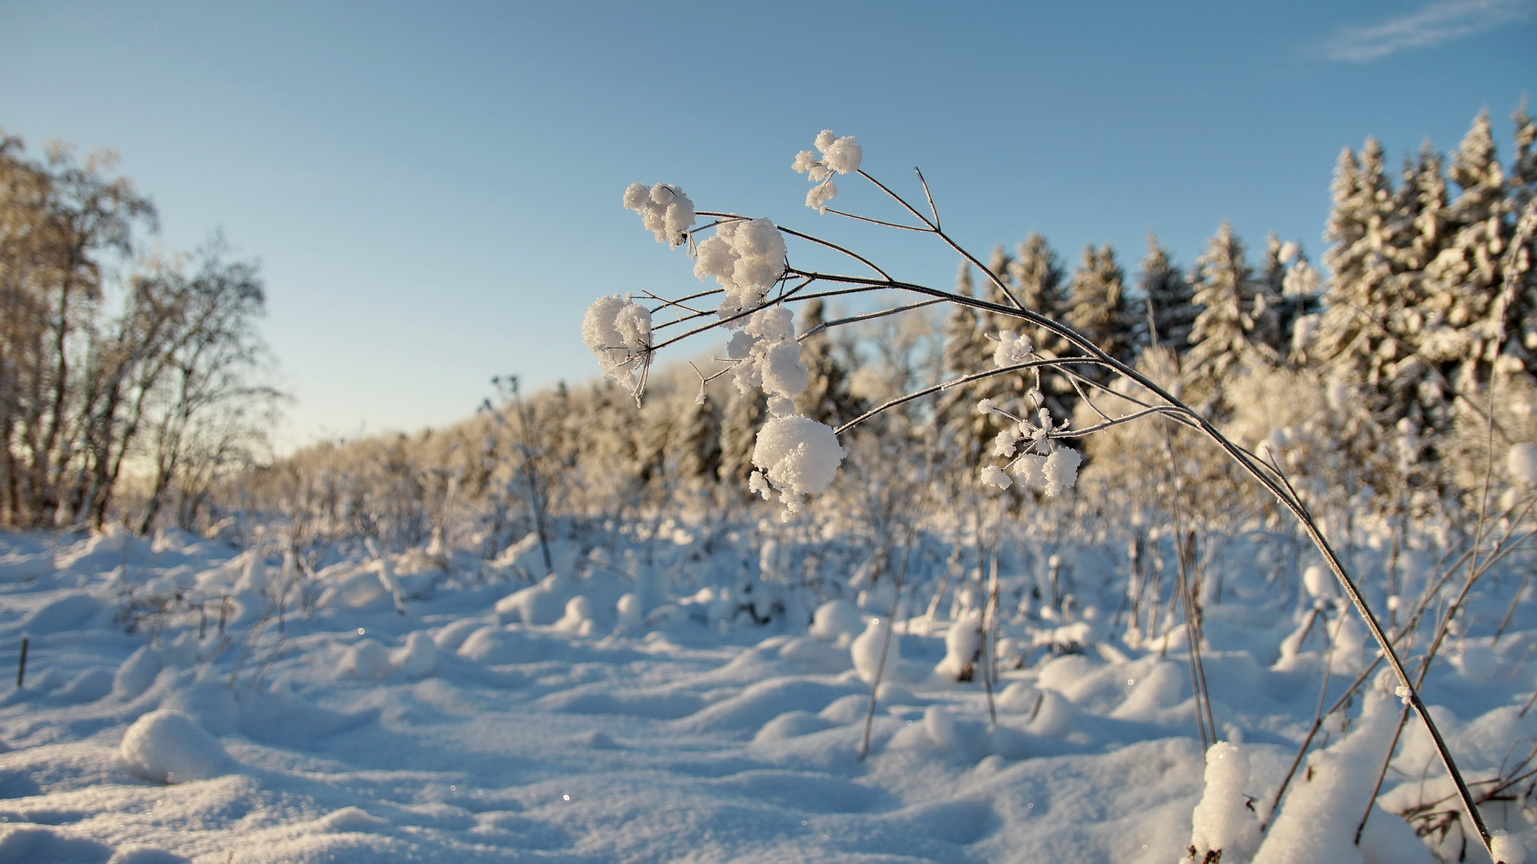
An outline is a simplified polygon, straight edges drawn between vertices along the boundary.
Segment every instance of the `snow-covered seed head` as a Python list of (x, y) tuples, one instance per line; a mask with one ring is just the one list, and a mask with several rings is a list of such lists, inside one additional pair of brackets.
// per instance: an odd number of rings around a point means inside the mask
[(783, 236), (773, 222), (765, 218), (747, 219), (728, 220), (718, 225), (713, 235), (698, 245), (695, 266), (695, 277), (702, 279), (713, 277), (721, 284), (725, 295), (717, 313), (723, 318), (730, 318), (761, 303), (768, 290), (784, 275), (787, 254)]
[(1007, 367), (1030, 361), (1033, 354), (1033, 345), (1029, 336), (1004, 329), (995, 335), (987, 335), (988, 339), (997, 343), (992, 359), (996, 367)]
[(612, 295), (598, 298), (588, 307), (583, 320), (583, 340), (597, 357), (603, 374), (626, 387), (639, 399), (644, 388), (646, 376), (652, 358), (651, 317), (649, 310), (625, 296)]
[(752, 457), (753, 464), (759, 469), (750, 480), (750, 488), (767, 498), (770, 490), (777, 491), (789, 512), (799, 511), (803, 495), (822, 493), (831, 485), (837, 469), (846, 455), (831, 427), (801, 415), (771, 417), (758, 433)]
[(862, 159), (862, 149), (853, 136), (836, 137), (831, 130), (823, 130), (816, 138), (814, 142), (819, 154), (808, 150), (798, 152), (791, 169), (806, 174), (811, 182), (819, 184), (808, 193), (806, 200), (807, 206), (824, 214), (828, 203), (838, 191), (831, 179), (834, 174), (847, 174), (858, 170)]
[(639, 183), (632, 183), (626, 190), (623, 197), (624, 206), (640, 214), (645, 228), (652, 231), (658, 242), (666, 242), (673, 248), (687, 243), (689, 231), (695, 220), (695, 210), (692, 201), (677, 187), (659, 183), (649, 187)]

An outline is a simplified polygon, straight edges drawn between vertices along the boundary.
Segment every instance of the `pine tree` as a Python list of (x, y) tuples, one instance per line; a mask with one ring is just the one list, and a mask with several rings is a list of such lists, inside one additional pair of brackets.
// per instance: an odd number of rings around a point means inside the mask
[(1262, 285), (1264, 302), (1269, 307), (1268, 326), (1262, 340), (1273, 350), (1278, 361), (1287, 364), (1301, 361), (1298, 344), (1307, 341), (1306, 334), (1297, 333), (1304, 321), (1320, 311), (1319, 277), (1297, 245), (1282, 243), (1273, 232), (1268, 236)]
[(679, 418), (679, 432), (672, 444), (674, 453), (669, 457), (669, 462), (685, 484), (701, 484), (712, 487), (718, 480), (722, 460), (721, 439), (722, 421), (721, 410), (715, 399), (689, 397), (687, 393), (680, 393)]
[[(1037, 233), (1033, 233), (1018, 245), (1016, 257), (1007, 265), (1010, 286), (1025, 308), (1060, 321), (1065, 319), (1068, 308), (1067, 286), (1064, 272), (1044, 237)], [(1043, 375), (1041, 390), (1052, 416), (1059, 418), (1070, 417), (1077, 397), (1075, 389), (1067, 376), (1059, 373)], [(1036, 328), (1027, 328), (1024, 332), (1032, 339), (1036, 352), (1048, 358), (1069, 356), (1076, 353), (1067, 342), (1055, 334)], [(1021, 329), (1018, 321), (1006, 325), (1009, 329)]]
[(724, 411), (721, 424), (719, 478), (728, 499), (752, 496), (747, 487), (748, 477), (754, 469), (751, 459), (756, 443), (756, 436), (764, 421), (767, 407), (761, 390), (745, 394), (732, 387)]
[(1488, 115), (1482, 112), (1450, 159), (1449, 176), (1459, 189), (1447, 211), (1450, 232), (1447, 243), (1425, 269), (1426, 293), (1421, 307), (1427, 315), (1427, 332), (1421, 343), (1421, 353), (1448, 373), (1456, 386), (1472, 385), (1488, 381), (1496, 359), (1509, 338), (1503, 319), (1507, 305), (1498, 301), (1504, 284), (1501, 260), (1513, 234), (1505, 176), (1493, 142)]
[(859, 415), (863, 409), (850, 392), (848, 367), (837, 356), (831, 330), (820, 329), (825, 322), (825, 308), (822, 299), (812, 299), (804, 306), (800, 323), (801, 343), (801, 361), (809, 373), (807, 388), (795, 398), (795, 411), (817, 421), (834, 427)]
[(1511, 117), (1515, 128), (1515, 151), (1510, 172), (1509, 183), (1512, 210), (1519, 214), (1537, 197), (1537, 122), (1528, 111), (1524, 102)]
[(1282, 299), (1278, 309), (1279, 327), (1283, 341), (1280, 347), (1282, 363), (1296, 369), (1307, 363), (1314, 332), (1321, 318), (1322, 305), (1323, 277), (1311, 263), (1306, 254), (1298, 247), (1294, 257), (1287, 262), (1281, 286)]
[(1207, 250), (1197, 261), (1192, 279), (1195, 303), (1199, 311), (1192, 328), (1189, 367), (1209, 381), (1221, 381), (1241, 366), (1276, 362), (1276, 352), (1260, 338), (1271, 326), (1270, 313), (1252, 269), (1247, 262), (1245, 245), (1233, 232), (1230, 222), (1224, 220), (1218, 232), (1210, 241)]
[(1511, 271), (1507, 274), (1509, 298), (1504, 310), (1501, 355), (1520, 362), (1522, 369), (1528, 376), (1537, 375), (1537, 125), (1523, 104), (1514, 115), (1515, 135), (1515, 150), (1509, 181), (1509, 206), (1516, 224), (1515, 239), (1521, 246), (1506, 251)]
[(1136, 321), (1134, 343), (1138, 352), (1154, 344), (1181, 354), (1188, 350), (1190, 334), (1197, 311), (1193, 303), (1193, 289), (1181, 269), (1173, 265), (1167, 253), (1153, 233), (1148, 234), (1148, 253), (1141, 264), (1138, 284), (1144, 308), (1133, 315)]
[[(947, 388), (940, 393), (936, 405), (936, 424), (947, 444), (946, 451), (957, 455), (963, 471), (971, 472), (990, 448), (997, 431), (990, 417), (978, 413), (975, 406), (982, 398), (997, 398), (1005, 385), (994, 379), (983, 380)], [(990, 368), (995, 344), (986, 338), (985, 314), (965, 304), (953, 304), (946, 322), (942, 364), (944, 380), (953, 380)], [(957, 293), (968, 298), (975, 296), (970, 266), (963, 264), (957, 278)], [(1002, 253), (1000, 249), (995, 255), (994, 263)]]
[[(1410, 220), (1406, 243), (1400, 243), (1395, 250), (1397, 262), (1404, 272), (1416, 274), (1416, 278), (1422, 278), (1422, 272), (1439, 254), (1446, 242), (1448, 230), (1448, 196), (1443, 157), (1426, 141), (1416, 159), (1406, 165), (1396, 210)], [(1407, 292), (1416, 297), (1421, 291)]]
[[(1333, 187), (1333, 205), (1325, 235), (1331, 244), (1323, 259), (1332, 275), (1312, 352), (1314, 359), (1334, 364), (1338, 372), (1375, 395), (1372, 410), (1390, 423), (1406, 416), (1426, 370), (1414, 355), (1420, 337), (1418, 280), (1405, 277), (1404, 261), (1435, 244), (1436, 218), (1427, 216), (1423, 225), (1405, 224), (1400, 209), (1404, 202), (1387, 176), (1379, 143), (1369, 139), (1359, 155), (1347, 148), (1341, 155)], [(1434, 180), (1428, 175), (1417, 178), (1417, 193), (1434, 197)], [(1421, 214), (1434, 213), (1435, 205), (1417, 207)], [(1422, 251), (1415, 254), (1416, 242)]]
[[(1116, 261), (1113, 249), (1108, 245), (1098, 248), (1091, 244), (1085, 248), (1082, 261), (1069, 284), (1069, 307), (1065, 318), (1069, 326), (1086, 336), (1098, 347), (1116, 359), (1126, 361), (1131, 358), (1131, 321), (1124, 283), (1124, 273)], [(1086, 366), (1078, 371), (1093, 377)]]

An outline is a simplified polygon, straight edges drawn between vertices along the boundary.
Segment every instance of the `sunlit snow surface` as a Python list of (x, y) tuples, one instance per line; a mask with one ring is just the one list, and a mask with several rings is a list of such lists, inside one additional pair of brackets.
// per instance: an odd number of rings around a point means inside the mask
[[(915, 614), (897, 618), (868, 759), (858, 758), (875, 648), (850, 649), (866, 632), (884, 630), (891, 596), (872, 589), (861, 621), (850, 595), (810, 620), (822, 597), (758, 583), (756, 600), (739, 595), (740, 555), (596, 563), (569, 548), (557, 555), (560, 575), (532, 583), (493, 563), (454, 558), (446, 572), (408, 556), (383, 567), (364, 547), (329, 550), (312, 578), (280, 554), (260, 557), (180, 534), (144, 540), (119, 536), (0, 536), (0, 862), (762, 861), (891, 862), (907, 861), (1178, 862), (1192, 843), (1193, 813), (1211, 814), (1195, 836), (1220, 839), (1271, 860), (1313, 860), (1364, 861), (1434, 860), (1395, 811), (1445, 794), (1421, 733), (1407, 733), (1360, 848), (1338, 840), (1353, 834), (1398, 706), (1385, 684), (1351, 707), (1345, 735), (1337, 724), (1263, 840), (1244, 820), (1265, 812), (1318, 702), (1324, 653), (1316, 633), (1296, 635), (1314, 597), (1299, 587), (1280, 591), (1241, 569), (1228, 574), (1223, 601), (1208, 607), (1206, 673), (1230, 769), (1207, 770), (1198, 738), (1183, 637), (1131, 646), (1106, 613), (1070, 623), (1012, 613), (1005, 633), (1028, 662), (997, 682), (997, 728), (990, 728), (982, 682), (956, 682), (945, 644), (951, 618), (925, 618), (929, 585)], [(1526, 597), (1499, 643), (1472, 634), (1433, 669), (1425, 691), (1473, 781), (1522, 758), (1537, 741), (1537, 709), (1520, 716), (1537, 672), (1537, 615)], [(1531, 796), (1485, 810), (1506, 849), (1527, 849), (1537, 840)], [(1115, 580), (1089, 574), (1109, 558), (1083, 553), (1077, 589), (1083, 598)], [(738, 610), (773, 591), (783, 612), (767, 625)], [(1491, 629), (1511, 595), (1471, 614), (1471, 634)], [(24, 635), (30, 649), (23, 688), (12, 677)], [(1455, 831), (1435, 851), (1454, 857), (1461, 845)]]

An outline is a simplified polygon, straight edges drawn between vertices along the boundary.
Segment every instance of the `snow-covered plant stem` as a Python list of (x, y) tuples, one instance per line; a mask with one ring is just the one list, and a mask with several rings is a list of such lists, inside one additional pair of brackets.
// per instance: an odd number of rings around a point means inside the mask
[[(774, 490), (792, 511), (808, 495), (826, 490), (843, 455), (837, 436), (896, 406), (945, 388), (984, 378), (1051, 371), (1068, 380), (1100, 421), (1074, 430), (1050, 417), (1037, 399), (1020, 418), (985, 400), (977, 408), (1006, 422), (1008, 467), (984, 466), (982, 482), (1006, 488), (1012, 481), (1008, 471), (1052, 493), (1074, 485), (1078, 455), (1059, 443), (1146, 417), (1162, 417), (1200, 434), (1278, 501), (1317, 550), (1379, 647), (1407, 701), (1428, 733), (1487, 852), (1491, 836), (1444, 740), (1386, 632), (1308, 507), (1279, 471), (1223, 434), (1212, 421), (1133, 366), (1116, 358), (1066, 324), (1025, 306), (1001, 277), (946, 233), (922, 171), (916, 172), (927, 207), (921, 210), (859, 167), (863, 153), (852, 139), (823, 132), (816, 140), (821, 155), (803, 151), (792, 166), (818, 184), (806, 200), (813, 209), (868, 224), (933, 237), (989, 279), (1001, 303), (897, 279), (868, 258), (828, 240), (739, 214), (696, 210), (677, 187), (631, 185), (624, 204), (637, 211), (659, 240), (694, 252), (696, 276), (717, 278), (721, 287), (671, 299), (652, 295), (653, 309), (627, 298), (605, 297), (590, 307), (583, 333), (608, 374), (640, 395), (653, 352), (695, 335), (720, 328), (732, 331), (728, 366), (741, 390), (760, 389), (769, 397), (771, 418), (759, 436), (751, 487), (766, 497)], [(791, 412), (789, 401), (804, 384), (804, 368), (798, 366), (798, 346), (784, 307), (791, 302), (878, 292), (917, 299), (858, 317), (897, 315), (935, 303), (967, 306), (995, 320), (1009, 320), (1050, 333), (1077, 354), (1047, 356), (1035, 352), (1027, 338), (1000, 339), (991, 369), (894, 399), (832, 430)], [(897, 222), (856, 215), (826, 206), (837, 191), (832, 175), (856, 174), (894, 202), (913, 221)], [(787, 259), (785, 236), (840, 254), (869, 271), (865, 276), (800, 269)], [(1116, 377), (1137, 387), (1136, 395), (1114, 393), (1137, 408), (1115, 417), (1096, 406), (1091, 394), (1112, 392), (1097, 377)], [(652, 316), (667, 310), (674, 319), (654, 326)], [(684, 331), (658, 341), (655, 335), (671, 327)], [(722, 301), (716, 309), (703, 308), (702, 300), (717, 297)], [(1104, 376), (1081, 375), (1083, 367), (1096, 367)], [(696, 215), (716, 220), (696, 229)], [(697, 234), (714, 233), (696, 244)]]
[(493, 383), (516, 414), (516, 427), (509, 423), (506, 417), (487, 402), (484, 406), (498, 427), (510, 431), (520, 455), (528, 507), (538, 540), (546, 575), (554, 571), (549, 542), (547, 504), (542, 475), (536, 464), (536, 457), (543, 448), (539, 436), (539, 428), (529, 405), (522, 399), (518, 376), (493, 377)]
[(878, 660), (865, 715), (861, 741), (858, 753), (860, 760), (864, 760), (869, 753), (874, 720), (881, 684), (886, 672), (886, 665), (891, 656), (890, 641), (898, 637), (895, 631), (896, 616), (900, 608), (906, 575), (914, 539), (914, 531), (911, 525), (905, 533), (897, 570), (894, 579), (891, 605), (887, 611), (886, 625), (881, 635)]

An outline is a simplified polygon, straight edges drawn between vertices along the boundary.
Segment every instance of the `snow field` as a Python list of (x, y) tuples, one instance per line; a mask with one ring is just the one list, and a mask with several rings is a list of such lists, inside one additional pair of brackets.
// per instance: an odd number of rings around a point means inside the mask
[[(1349, 710), (1330, 719), (1278, 812), (1268, 809), (1314, 711), (1326, 663), (1336, 687), (1352, 660), (1326, 650), (1324, 625), (1303, 626), (1325, 592), (1301, 584), (1282, 605), (1212, 604), (1206, 612), (1206, 676), (1224, 739), (1202, 754), (1182, 636), (1125, 640), (1103, 613), (1012, 618), (991, 716), (981, 677), (955, 680), (979, 646), (975, 614), (962, 602), (951, 619), (888, 615), (895, 597), (875, 584), (864, 597), (810, 601), (792, 583), (742, 583), (729, 556), (688, 567), (663, 556), (647, 571), (621, 554), (584, 570), (580, 551), (561, 550), (569, 570), (528, 583), (460, 562), (406, 592), (397, 580), (411, 568), (366, 552), (327, 551), (307, 612), (291, 597), (291, 564), (172, 533), (151, 542), (112, 534), (88, 538), (0, 535), (0, 658), (12, 657), (23, 634), (32, 644), (26, 687), (0, 692), (0, 861), (172, 862), (445, 861), (1000, 861), (1173, 862), (1220, 847), (1224, 861), (1432, 861), (1455, 856), (1459, 837), (1420, 839), (1398, 813), (1445, 793), (1423, 734), (1410, 726), (1358, 847), (1353, 838), (1400, 706), (1387, 679), (1375, 676)], [(1455, 660), (1434, 666), (1424, 693), (1473, 779), (1491, 776), (1537, 742), (1537, 712), (1520, 710), (1531, 694), (1537, 626), (1529, 599), (1499, 642), (1472, 627)], [(1537, 837), (1530, 804), (1518, 801), (1486, 811), (1508, 861), (1520, 861)], [(885, 641), (869, 759), (857, 751)], [(208, 611), (238, 604), (222, 629)], [(794, 570), (781, 549), (764, 569)], [(181, 596), (165, 609), (142, 599)]]

